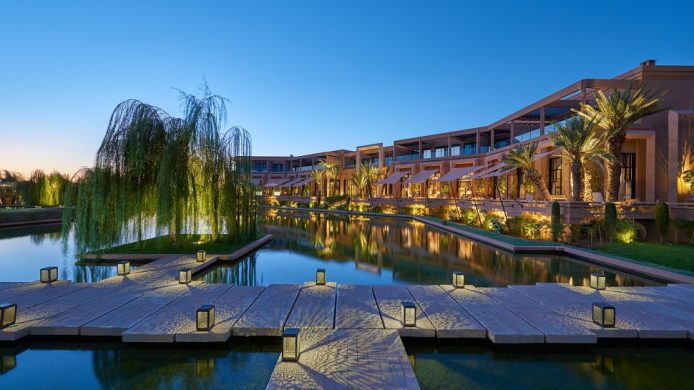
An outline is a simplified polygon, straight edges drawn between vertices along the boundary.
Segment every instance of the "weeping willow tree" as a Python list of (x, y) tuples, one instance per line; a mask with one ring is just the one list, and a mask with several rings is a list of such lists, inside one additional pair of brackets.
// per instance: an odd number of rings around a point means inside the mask
[(55, 171), (47, 175), (41, 170), (36, 170), (32, 172), (30, 179), (24, 180), (19, 180), (15, 182), (16, 193), (24, 204), (30, 206), (58, 206), (64, 203), (63, 197), (68, 180), (67, 176)]
[(180, 92), (184, 114), (182, 118), (172, 117), (159, 108), (136, 100), (128, 100), (119, 104), (112, 114), (102, 143), (96, 154), (95, 167), (78, 172), (66, 194), (67, 201), (75, 208), (64, 215), (64, 229), (74, 220), (77, 245), (80, 251), (98, 250), (114, 244), (125, 238), (133, 238), (141, 242), (152, 228), (159, 234), (167, 234), (175, 245), (182, 234), (209, 233), (213, 240), (227, 240), (237, 242), (255, 237), (255, 199), (250, 181), (251, 134), (239, 126), (223, 131), (226, 115), (225, 98), (212, 94), (205, 85), (200, 97)]

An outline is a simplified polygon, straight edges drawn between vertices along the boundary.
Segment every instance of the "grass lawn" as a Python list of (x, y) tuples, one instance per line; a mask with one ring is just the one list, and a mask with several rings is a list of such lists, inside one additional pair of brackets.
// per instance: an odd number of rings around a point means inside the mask
[(254, 240), (232, 243), (228, 242), (224, 236), (216, 241), (211, 241), (210, 235), (182, 235), (176, 244), (172, 244), (168, 236), (160, 236), (139, 242), (131, 243), (113, 247), (105, 250), (103, 253), (154, 253), (158, 254), (162, 253), (185, 254), (195, 253), (199, 250), (204, 250), (208, 253), (213, 254), (228, 254), (248, 244)]
[(638, 261), (662, 266), (674, 269), (682, 270), (694, 273), (694, 246), (685, 245), (665, 244), (645, 242), (635, 242), (627, 244), (619, 243), (607, 244), (593, 249), (604, 253)]

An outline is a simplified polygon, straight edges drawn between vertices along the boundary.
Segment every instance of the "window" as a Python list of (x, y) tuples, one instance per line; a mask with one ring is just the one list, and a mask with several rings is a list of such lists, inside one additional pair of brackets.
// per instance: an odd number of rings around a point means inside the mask
[(562, 195), (562, 160), (561, 157), (549, 158), (549, 176), (550, 186), (549, 190), (551, 195)]
[(424, 149), (422, 158), (424, 159), (428, 159), (432, 157), (432, 151), (430, 150), (425, 150)]
[(436, 148), (435, 151), (435, 156), (438, 158), (443, 157), (447, 157), (448, 155), (448, 151), (447, 147), (443, 147), (439, 148)]
[(460, 155), (460, 145), (453, 145), (451, 148), (451, 155), (454, 156)]
[(636, 181), (635, 183), (636, 174), (635, 153), (622, 153), (621, 160), (622, 165), (620, 179), (620, 192), (622, 192), (623, 199), (634, 199), (635, 195)]
[(469, 142), (464, 144), (464, 148), (463, 153), (464, 155), (475, 154), (477, 153), (476, 148), (476, 142)]

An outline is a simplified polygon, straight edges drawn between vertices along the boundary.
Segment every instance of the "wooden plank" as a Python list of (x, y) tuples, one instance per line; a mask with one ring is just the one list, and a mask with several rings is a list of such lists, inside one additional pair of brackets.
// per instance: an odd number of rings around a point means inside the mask
[(250, 287), (234, 287), (229, 289), (214, 301), (215, 309), (215, 325), (210, 331), (197, 331), (196, 327), (194, 322), (187, 322), (176, 331), (175, 342), (223, 342), (228, 340), (232, 333), (232, 327), (242, 315), (253, 303), (264, 290), (266, 287), (258, 286), (252, 286)]
[[(576, 299), (580, 300), (587, 306), (591, 306), (593, 302), (605, 301), (614, 305), (617, 312), (617, 320), (624, 324), (628, 324), (628, 327), (638, 329), (638, 338), (672, 338), (676, 339), (689, 337), (687, 327), (675, 321), (664, 318), (653, 317), (649, 313), (644, 311), (642, 305), (633, 303), (633, 295), (631, 298), (626, 294), (610, 293), (606, 290), (600, 291), (587, 287), (578, 287), (565, 284), (541, 284), (545, 287), (552, 293), (565, 296), (572, 296)], [(653, 307), (654, 309), (658, 306), (654, 303)]]
[(384, 327), (372, 289), (371, 285), (338, 285), (336, 310), (335, 317), (335, 328), (374, 329), (383, 329)]
[(436, 332), (432, 324), (420, 306), (417, 312), (416, 327), (404, 327), (402, 322), (401, 303), (404, 301), (411, 301), (418, 304), (405, 286), (393, 285), (374, 285), (372, 288), (385, 329), (394, 329), (398, 331), (401, 337), (436, 337)]
[(232, 333), (237, 336), (280, 336), (290, 311), (298, 295), (301, 288), (299, 285), (291, 284), (274, 284), (267, 287), (249, 308), (233, 326)]
[(592, 305), (587, 304), (583, 301), (575, 299), (575, 297), (555, 294), (549, 291), (541, 285), (527, 285), (523, 286), (508, 286), (511, 288), (548, 307), (561, 315), (574, 319), (582, 326), (594, 332), (598, 337), (605, 338), (638, 338), (638, 330), (626, 322), (617, 317), (615, 328), (604, 328), (596, 324), (592, 320)]
[[(97, 291), (92, 291), (93, 288), (89, 288), (69, 284), (65, 284), (60, 288), (55, 289), (62, 292), (54, 295), (48, 301), (45, 298), (38, 300), (42, 302), (28, 306), (26, 300), (22, 301), (18, 306), (16, 324), (2, 329), (0, 329), (0, 340), (5, 341), (12, 341), (17, 340), (30, 334), (31, 329), (34, 325), (63, 312), (79, 306), (100, 297)], [(65, 291), (70, 291), (70, 293), (65, 293)], [(47, 289), (42, 292), (46, 293)]]
[(584, 343), (597, 343), (597, 335), (585, 327), (581, 326), (579, 322), (572, 318), (564, 316), (535, 301), (515, 290), (507, 288), (487, 288), (469, 287), (470, 289), (487, 295), (495, 300), (500, 304), (544, 333), (546, 343), (564, 343), (569, 344)]
[(200, 283), (194, 282), (188, 285), (176, 284), (159, 288), (149, 291), (132, 301), (91, 321), (80, 327), (80, 335), (87, 336), (120, 336), (125, 331), (160, 309), (169, 304), (180, 296), (186, 293)]
[(224, 284), (201, 284), (192, 288), (186, 293), (125, 331), (122, 335), (123, 342), (145, 342), (149, 343), (158, 342), (163, 342), (170, 343), (175, 341), (175, 335), (178, 329), (195, 323), (196, 309), (204, 304), (210, 304), (232, 287)]
[(298, 362), (282, 362), (280, 356), (266, 389), (285, 389), (289, 388), (314, 389), (419, 389), (419, 385), (401, 340), (396, 330), (355, 329), (318, 330), (300, 330), (300, 347), (301, 353)]
[(11, 290), (4, 295), (0, 297), (0, 301), (18, 304), (18, 309), (25, 308), (40, 304), (65, 295), (70, 294), (88, 286), (85, 284), (81, 284), (60, 281), (51, 283), (38, 283), (34, 285)]
[(84, 293), (94, 294), (98, 294), (98, 298), (43, 320), (33, 326), (30, 331), (30, 335), (52, 335), (75, 336), (79, 335), (81, 326), (110, 312), (136, 299), (140, 293), (134, 293), (129, 290), (125, 290), (109, 287), (91, 287)]
[(408, 286), (408, 289), (427, 316), (436, 330), (436, 337), (441, 338), (485, 338), (487, 335), (485, 327), (481, 324), (469, 313), (453, 300), (440, 286), (434, 285), (423, 286), (422, 284), (417, 286)]
[(445, 291), (459, 304), (487, 329), (487, 336), (493, 343), (502, 344), (544, 343), (545, 337), (543, 333), (515, 314), (488, 296), (472, 290), (463, 288), (455, 288), (450, 285), (444, 285), (440, 287)]
[(334, 325), (336, 297), (337, 288), (333, 281), (324, 285), (317, 285), (313, 282), (309, 282), (303, 286), (286, 322), (285, 327), (307, 329), (313, 328), (320, 329), (332, 329)]

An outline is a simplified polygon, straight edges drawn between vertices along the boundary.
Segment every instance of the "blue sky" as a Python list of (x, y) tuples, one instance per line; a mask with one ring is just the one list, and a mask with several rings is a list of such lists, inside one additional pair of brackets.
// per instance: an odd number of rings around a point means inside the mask
[(111, 112), (118, 102), (132, 97), (158, 106), (175, 115), (180, 114), (177, 88), (194, 93), (205, 79), (213, 91), (230, 99), (228, 125), (240, 125), (252, 132), (255, 154), (300, 154), (380, 142), (390, 144), (396, 139), (487, 124), (581, 78), (608, 78), (637, 66), (643, 59), (656, 58), (659, 64), (694, 64), (694, 2), (588, 1), (515, 1), (302, 1), (42, 1), (3, 0), (0, 9), (0, 168), (28, 172), (34, 169), (71, 171), (92, 164)]

